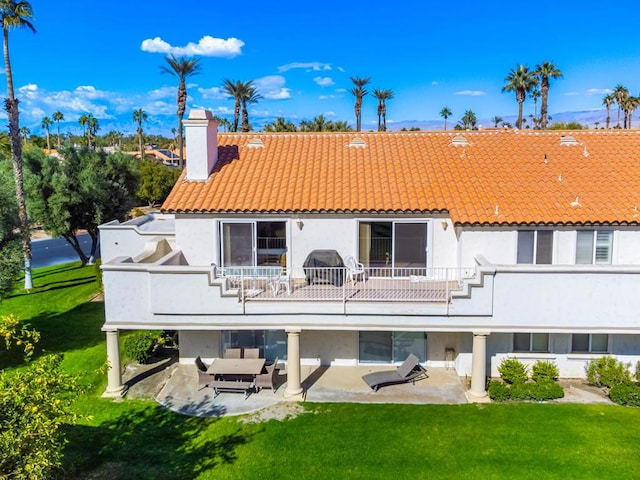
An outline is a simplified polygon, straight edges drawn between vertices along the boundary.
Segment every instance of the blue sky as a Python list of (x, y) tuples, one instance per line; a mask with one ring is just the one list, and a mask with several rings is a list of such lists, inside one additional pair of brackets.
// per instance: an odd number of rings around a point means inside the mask
[[(188, 82), (188, 108), (204, 108), (231, 119), (234, 101), (219, 92), (223, 79), (254, 80), (264, 98), (250, 108), (250, 121), (259, 129), (279, 115), (295, 123), (322, 114), (327, 118), (355, 123), (350, 76), (371, 77), (370, 89), (392, 89), (396, 97), (388, 101), (387, 119), (390, 130), (408, 121), (442, 121), (439, 112), (445, 105), (453, 111), (449, 124), (455, 123), (470, 108), (487, 127), (492, 116), (511, 117), (518, 113), (514, 94), (501, 92), (506, 74), (520, 63), (534, 67), (544, 61), (554, 62), (564, 73), (564, 78), (552, 82), (549, 103), (550, 114), (599, 110), (604, 124), (603, 96), (618, 84), (625, 85), (633, 96), (640, 93), (640, 45), (633, 27), (618, 19), (638, 18), (640, 3), (624, 0), (611, 5), (587, 1), (564, 1), (551, 4), (455, 1), (351, 2), (328, 0), (321, 2), (280, 2), (136, 1), (80, 2), (32, 0), (36, 34), (23, 30), (10, 33), (10, 51), (15, 84), (21, 104), (21, 124), (42, 135), (41, 119), (58, 110), (66, 117), (61, 129), (80, 133), (79, 117), (89, 112), (99, 119), (101, 136), (114, 129), (127, 134), (135, 133), (132, 111), (140, 107), (150, 115), (144, 132), (168, 135), (175, 124), (177, 78), (160, 72), (166, 54), (197, 54), (203, 71)], [(363, 129), (377, 129), (376, 98), (368, 95), (363, 102)], [(525, 116), (533, 112), (533, 101), (525, 102)], [(0, 80), (0, 88), (6, 96), (6, 78)]]

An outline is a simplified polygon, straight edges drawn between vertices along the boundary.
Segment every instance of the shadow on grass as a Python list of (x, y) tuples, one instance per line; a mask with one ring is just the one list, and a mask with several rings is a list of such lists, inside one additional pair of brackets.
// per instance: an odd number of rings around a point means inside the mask
[(193, 417), (177, 414), (159, 406), (145, 406), (127, 411), (114, 420), (95, 427), (81, 426), (65, 427), (65, 433), (68, 440), (64, 455), (67, 478), (100, 480), (141, 479), (164, 479), (189, 480), (222, 464), (231, 464), (237, 460), (237, 447), (251, 441), (251, 435), (231, 426), (236, 431), (215, 433), (216, 428), (211, 428), (219, 419)]
[[(106, 340), (101, 328), (104, 323), (104, 304), (100, 302), (88, 302), (79, 305), (68, 311), (57, 314), (44, 313), (29, 320), (29, 327), (40, 332), (40, 340), (37, 344), (34, 359), (46, 353), (61, 353), (94, 346)], [(8, 351), (0, 348), (0, 368), (17, 366), (24, 363), (22, 352), (18, 347)]]

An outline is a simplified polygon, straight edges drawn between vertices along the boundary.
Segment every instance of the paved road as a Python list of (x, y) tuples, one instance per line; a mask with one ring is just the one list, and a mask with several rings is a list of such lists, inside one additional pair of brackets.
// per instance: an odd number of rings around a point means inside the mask
[[(79, 257), (68, 242), (62, 238), (46, 238), (32, 241), (32, 268), (37, 268), (71, 262), (79, 261)], [(82, 249), (88, 256), (91, 246), (91, 237), (87, 234), (78, 235), (78, 239)]]

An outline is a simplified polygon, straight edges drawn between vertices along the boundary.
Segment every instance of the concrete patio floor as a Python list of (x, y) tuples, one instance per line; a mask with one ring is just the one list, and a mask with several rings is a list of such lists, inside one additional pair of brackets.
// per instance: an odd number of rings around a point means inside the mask
[[(292, 403), (284, 398), (287, 378), (285, 369), (279, 370), (278, 387), (275, 392), (267, 389), (251, 394), (245, 399), (244, 393), (222, 392), (215, 399), (212, 388), (198, 389), (197, 373), (194, 365), (179, 364), (175, 357), (163, 359), (151, 365), (128, 364), (123, 378), (128, 387), (127, 398), (155, 399), (160, 405), (182, 414), (207, 417), (232, 416), (252, 413), (282, 404)], [(374, 393), (361, 378), (365, 373), (396, 368), (391, 366), (301, 366), (302, 385), (305, 391), (303, 400), (309, 402), (401, 403), (412, 404), (462, 404), (470, 401), (464, 386), (464, 379), (458, 377), (454, 369), (427, 367), (428, 378), (411, 383), (387, 386)], [(580, 380), (564, 383), (565, 397), (558, 402), (588, 403), (612, 403), (592, 388), (585, 387)], [(490, 401), (487, 396), (483, 401)]]

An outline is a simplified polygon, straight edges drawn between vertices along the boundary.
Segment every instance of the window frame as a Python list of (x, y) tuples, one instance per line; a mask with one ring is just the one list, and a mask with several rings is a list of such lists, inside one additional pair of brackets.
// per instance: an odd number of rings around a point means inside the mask
[[(576, 233), (575, 256), (575, 264), (592, 265), (612, 265), (613, 252), (614, 234), (613, 230), (601, 229), (588, 229), (586, 230), (577, 230)], [(590, 257), (588, 261), (578, 257), (582, 255), (585, 247), (580, 248), (580, 244), (584, 242), (580, 240), (581, 235), (587, 238), (587, 234), (591, 236), (589, 246), (590, 252)], [(599, 249), (603, 248), (606, 248), (607, 257), (606, 261), (598, 260)], [(604, 239), (606, 241), (606, 245), (602, 243)], [(604, 237), (606, 235), (607, 239), (599, 238), (600, 237)]]
[[(582, 333), (572, 333), (571, 353), (582, 354), (588, 353), (599, 354), (609, 353), (609, 335), (605, 333), (601, 333), (595, 334), (590, 333), (586, 334)], [(588, 345), (587, 350), (577, 350), (574, 345), (575, 345), (575, 335), (588, 335)], [(603, 336), (607, 337), (606, 338), (606, 346), (605, 350), (593, 350), (593, 335)]]
[[(516, 249), (516, 264), (521, 265), (553, 265), (555, 245), (555, 234), (554, 230), (548, 229), (524, 229), (522, 230), (517, 230)], [(521, 243), (521, 235), (526, 234), (533, 234), (533, 238), (531, 247), (532, 251), (527, 253), (527, 260), (520, 260), (525, 255), (520, 255), (526, 252), (521, 252), (521, 248), (524, 248), (524, 236)], [(543, 249), (539, 248), (541, 242), (539, 237), (547, 237), (550, 241), (549, 257), (548, 261), (541, 261), (541, 257)], [(531, 261), (527, 261), (530, 256)]]
[[(549, 345), (550, 341), (550, 333), (530, 332), (517, 332), (513, 334), (512, 349), (513, 353), (550, 353)], [(528, 342), (529, 345), (527, 350), (521, 349), (516, 349), (516, 335), (529, 335)], [(536, 342), (534, 340), (538, 337), (543, 335), (546, 336), (546, 348), (543, 350), (538, 350), (533, 348)]]

